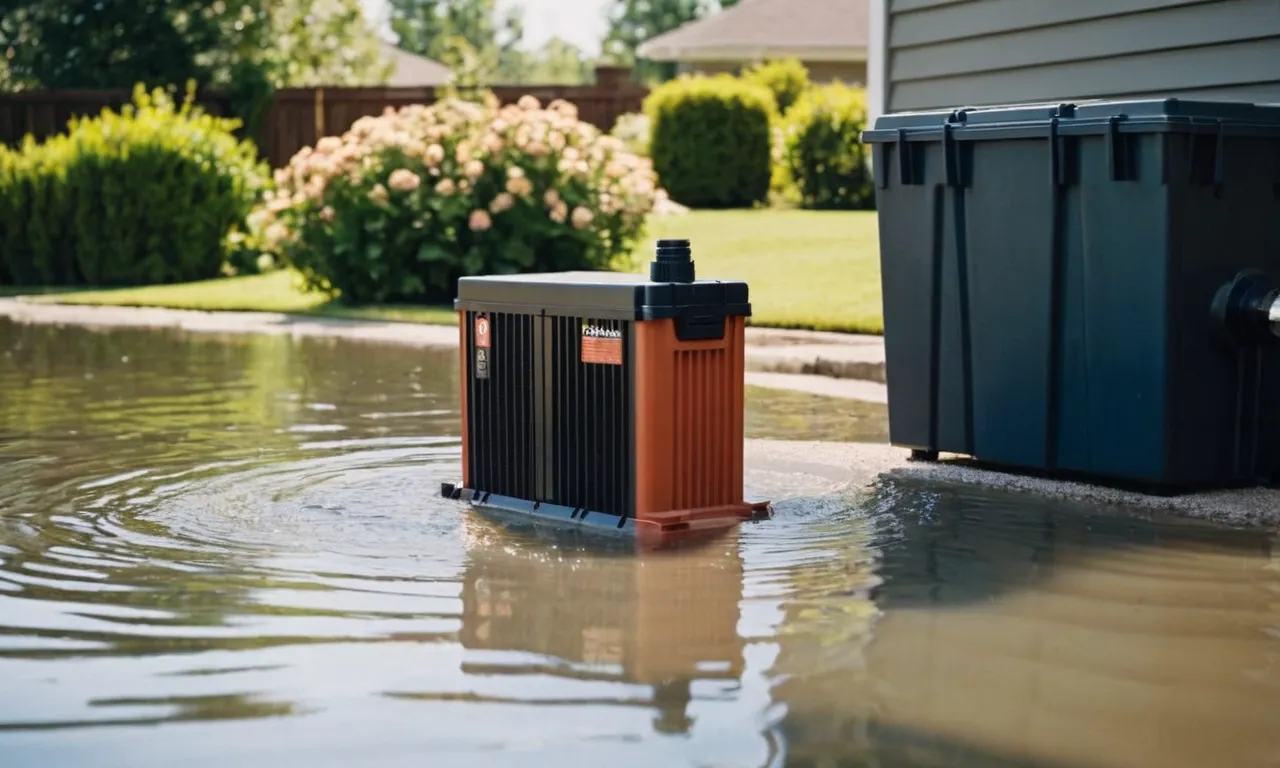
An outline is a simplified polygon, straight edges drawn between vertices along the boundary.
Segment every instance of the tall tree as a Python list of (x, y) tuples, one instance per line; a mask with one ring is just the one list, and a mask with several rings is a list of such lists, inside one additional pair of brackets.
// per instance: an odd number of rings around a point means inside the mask
[(360, 0), (274, 0), (272, 50), (277, 63), (276, 79), (280, 85), (289, 87), (374, 85), (386, 82), (392, 66), (383, 54), (381, 41), (366, 19)]
[(473, 75), (490, 84), (507, 65), (519, 60), (519, 46), (523, 39), (523, 12), (518, 6), (499, 13), (496, 0), (389, 0), (391, 28), (399, 39), (398, 46), (404, 50), (451, 63), (454, 59), (467, 58), (474, 70)]
[(233, 62), (265, 47), (269, 38), (270, 18), (264, 0), (212, 3), (201, 0), (151, 0), (144, 4), (134, 0), (9, 0), (0, 12), (0, 49), (8, 52), (10, 76), (15, 86), (30, 88), (91, 88), (130, 87), (139, 81), (151, 85), (179, 84), (191, 79), (204, 86), (229, 79)]
[(510, 73), (510, 77), (504, 77), (504, 82), (515, 84), (581, 85), (592, 82), (594, 62), (576, 45), (557, 37), (553, 37), (540, 48), (522, 55), (519, 69)]
[(276, 87), (317, 83), (335, 85), (381, 82), (387, 74), (375, 34), (364, 19), (359, 0), (150, 0), (8, 0), (0, 6), (0, 52), (6, 52), (12, 88), (128, 88), (140, 82), (150, 86), (179, 85), (191, 80), (204, 87), (235, 88), (239, 80), (249, 79)]
[(675, 64), (640, 61), (636, 59), (636, 51), (645, 41), (699, 18), (714, 6), (712, 0), (615, 0), (608, 17), (609, 29), (604, 44), (605, 54), (610, 60), (625, 64), (634, 64), (637, 75), (643, 79), (668, 79), (676, 74)]

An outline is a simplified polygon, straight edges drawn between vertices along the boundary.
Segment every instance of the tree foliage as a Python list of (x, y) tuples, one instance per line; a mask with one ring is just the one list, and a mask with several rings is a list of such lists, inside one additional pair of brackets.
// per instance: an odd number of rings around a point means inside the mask
[(271, 3), (274, 9), (271, 47), (274, 51), (276, 83), (282, 87), (373, 85), (386, 82), (392, 65), (383, 57), (380, 40), (365, 18), (361, 0), (277, 0)]
[(13, 86), (21, 88), (128, 88), (139, 82), (157, 85), (179, 84), (191, 80), (203, 85), (229, 82), (235, 61), (265, 47), (270, 34), (270, 17), (265, 0), (238, 0), (210, 3), (200, 0), (26, 0), (8, 0), (0, 14), (0, 49), (5, 49)]
[(391, 29), (397, 35), (399, 48), (457, 66), (460, 58), (480, 84), (490, 84), (519, 69), (519, 46), (523, 40), (523, 17), (521, 9), (513, 7), (499, 13), (496, 0), (389, 0)]
[(576, 45), (555, 36), (538, 49), (529, 52), (517, 51), (512, 53), (508, 62), (504, 62), (503, 84), (583, 85), (591, 82), (594, 74), (594, 62)]
[(324, 83), (331, 85), (378, 83), (388, 75), (373, 31), (365, 22), (359, 0), (98, 0), (9, 0), (0, 6), (0, 47), (7, 59), (9, 87), (18, 89), (131, 88), (139, 82), (151, 86), (174, 86), (193, 81), (203, 88), (246, 89), (241, 81), (248, 80), (274, 87)]
[(643, 79), (668, 80), (676, 74), (676, 64), (638, 60), (636, 53), (641, 44), (653, 38), (699, 18), (718, 8), (727, 8), (736, 4), (739, 0), (614, 0), (608, 16), (609, 28), (604, 44), (605, 55), (611, 61), (634, 66), (638, 75)]

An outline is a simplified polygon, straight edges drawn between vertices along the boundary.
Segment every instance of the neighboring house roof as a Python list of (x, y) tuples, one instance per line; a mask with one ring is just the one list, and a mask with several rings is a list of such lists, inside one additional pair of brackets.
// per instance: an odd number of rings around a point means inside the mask
[(653, 38), (641, 45), (637, 52), (640, 57), (656, 61), (745, 61), (769, 58), (793, 57), (810, 60), (835, 61), (866, 61), (869, 35), (870, 0), (742, 0), (738, 4)]
[(452, 79), (454, 73), (446, 65), (432, 59), (405, 51), (388, 42), (382, 42), (382, 52), (392, 65), (392, 70), (386, 85), (390, 87), (435, 87), (447, 85)]

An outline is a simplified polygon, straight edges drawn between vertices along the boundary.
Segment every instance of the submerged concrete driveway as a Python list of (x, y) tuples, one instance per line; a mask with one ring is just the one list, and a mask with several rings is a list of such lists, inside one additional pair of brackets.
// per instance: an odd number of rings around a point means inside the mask
[[(882, 444), (844, 444), (747, 440), (746, 467), (758, 482), (778, 481), (780, 487), (812, 487), (813, 482), (829, 488), (869, 485), (879, 479), (968, 484), (1084, 500), (1136, 510), (1165, 513), (1238, 525), (1273, 525), (1280, 522), (1280, 490), (1252, 489), (1202, 493), (1170, 498), (1146, 496), (1102, 487), (977, 469), (964, 462), (917, 463), (908, 461), (909, 451)], [(146, 308), (73, 306), (0, 299), (0, 315), (16, 322), (108, 328), (144, 328), (215, 334), (264, 333), (305, 337), (332, 337), (420, 347), (457, 347), (457, 327), (246, 312), (205, 312)], [(887, 393), (883, 384), (884, 350), (880, 338), (753, 328), (748, 330), (748, 383), (756, 386), (887, 403)]]
[[(459, 341), (457, 327), (398, 322), (370, 321), (258, 312), (210, 312), (149, 308), (84, 306), (11, 299), (0, 299), (0, 315), (16, 322), (95, 327), (168, 329), (196, 333), (266, 333), (304, 337), (332, 337), (424, 347), (456, 347)], [(878, 336), (792, 331), (749, 327), (746, 346), (749, 385), (885, 403), (884, 344)]]

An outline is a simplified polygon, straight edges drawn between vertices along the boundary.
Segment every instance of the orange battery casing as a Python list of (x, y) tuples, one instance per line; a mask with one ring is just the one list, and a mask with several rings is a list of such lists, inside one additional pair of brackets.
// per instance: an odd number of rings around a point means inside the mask
[(649, 276), (600, 272), (577, 272), (468, 278), (459, 281), (462, 482), (444, 486), (444, 494), (477, 505), (646, 536), (719, 529), (769, 514), (768, 504), (744, 499), (745, 332), (750, 306), (745, 282), (694, 280), (687, 241), (659, 241), (659, 257)]

